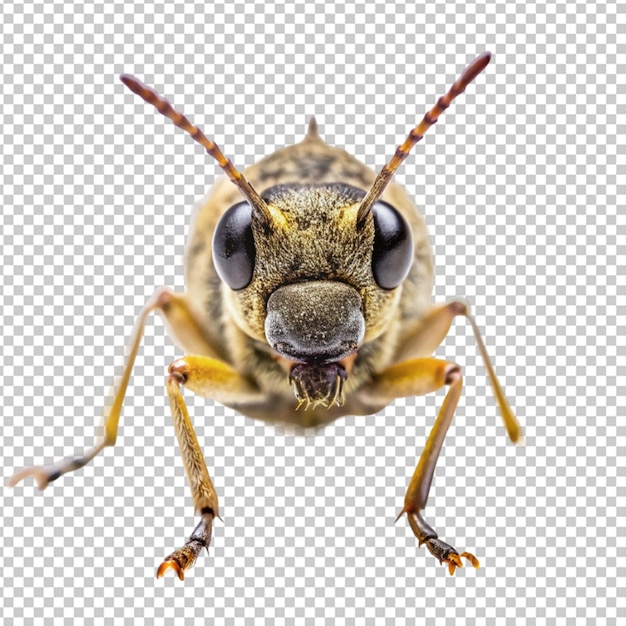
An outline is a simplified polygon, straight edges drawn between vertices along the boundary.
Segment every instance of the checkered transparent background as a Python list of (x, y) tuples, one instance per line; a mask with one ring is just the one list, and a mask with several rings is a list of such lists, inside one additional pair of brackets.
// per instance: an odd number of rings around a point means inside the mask
[(417, 146), (397, 177), (424, 208), (437, 262), (436, 300), (466, 296), (474, 310), (503, 383), (526, 430), (526, 447), (516, 449), (505, 438), (470, 329), (460, 320), (438, 353), (464, 365), (465, 392), (435, 476), (428, 515), (445, 539), (476, 552), (484, 567), (450, 576), (417, 544), (405, 521), (392, 523), (443, 394), (397, 402), (375, 417), (341, 419), (313, 438), (267, 426), (185, 394), (220, 498), (224, 523), (217, 522), (212, 547), (183, 583), (173, 578), (155, 580), (155, 567), (193, 530), (194, 517), (164, 395), (165, 368), (177, 353), (158, 320), (149, 322), (125, 404), (118, 446), (41, 493), (30, 482), (2, 491), (2, 614), (7, 623), (174, 624), (204, 618), (227, 624), (398, 623), (626, 623), (624, 366), (624, 244), (624, 177), (625, 17), (623, 4), (590, 2), (362, 3), (339, 6), (317, 0), (281, 5), (265, 2), (82, 2), (5, 2), (2, 6), (2, 241), (3, 463), (5, 479), (22, 466), (61, 458), (90, 445), (107, 389), (120, 365), (135, 316), (155, 287), (164, 284), (183, 290), (182, 254), (192, 204), (213, 182), (218, 169), (190, 140), (119, 84), (118, 73), (133, 72), (164, 93), (212, 136), (239, 167), (302, 137), (308, 118), (315, 113), (324, 137), (378, 168), (469, 60), (486, 48), (495, 54), (491, 65)]

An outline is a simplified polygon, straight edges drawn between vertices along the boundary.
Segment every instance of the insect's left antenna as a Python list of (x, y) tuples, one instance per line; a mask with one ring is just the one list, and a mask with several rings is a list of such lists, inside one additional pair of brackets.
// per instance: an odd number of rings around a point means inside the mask
[(215, 142), (207, 138), (199, 128), (195, 126), (181, 113), (175, 110), (169, 101), (131, 75), (121, 75), (120, 80), (133, 92), (152, 105), (163, 115), (168, 118), (178, 127), (185, 131), (198, 143), (204, 147), (209, 155), (214, 158), (230, 179), (239, 189), (256, 213), (258, 217), (268, 224), (271, 224), (272, 216), (268, 207), (265, 202), (244, 176), (237, 170), (229, 159), (225, 157)]
[(488, 52), (484, 52), (472, 61), (462, 74), (455, 82), (446, 94), (440, 97), (436, 104), (423, 118), (419, 125), (412, 130), (403, 144), (398, 147), (392, 159), (382, 168), (364, 199), (362, 201), (357, 214), (357, 224), (362, 224), (376, 201), (381, 197), (394, 174), (410, 152), (414, 145), (422, 139), (425, 133), (438, 119), (456, 97), (465, 91), (466, 87), (483, 71), (490, 61), (492, 55)]

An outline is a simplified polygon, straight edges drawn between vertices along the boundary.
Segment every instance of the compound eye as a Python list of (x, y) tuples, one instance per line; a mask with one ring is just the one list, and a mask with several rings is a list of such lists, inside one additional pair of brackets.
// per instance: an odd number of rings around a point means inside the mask
[(372, 260), (372, 271), (376, 282), (382, 289), (393, 289), (400, 285), (409, 273), (413, 258), (413, 242), (410, 228), (402, 215), (390, 205), (379, 200), (372, 208), (375, 228), (374, 246)]
[(213, 261), (218, 275), (232, 290), (239, 290), (245, 288), (251, 281), (254, 269), (256, 253), (251, 225), (252, 217), (252, 210), (248, 202), (241, 202), (228, 209), (220, 219), (215, 230), (212, 246), (213, 250)]

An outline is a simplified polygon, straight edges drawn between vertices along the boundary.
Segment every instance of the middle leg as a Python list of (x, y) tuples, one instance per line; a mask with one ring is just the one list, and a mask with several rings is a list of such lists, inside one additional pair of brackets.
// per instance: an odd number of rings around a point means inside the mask
[(462, 316), (468, 320), (471, 326), (491, 385), (507, 432), (512, 442), (523, 443), (522, 429), (506, 398), (503, 390), (496, 375), (477, 324), (469, 312), (466, 304), (458, 301), (453, 301), (446, 304), (435, 306), (422, 318), (416, 321), (408, 327), (402, 342), (396, 353), (396, 364), (415, 358), (429, 356), (433, 353), (445, 338), (455, 317)]

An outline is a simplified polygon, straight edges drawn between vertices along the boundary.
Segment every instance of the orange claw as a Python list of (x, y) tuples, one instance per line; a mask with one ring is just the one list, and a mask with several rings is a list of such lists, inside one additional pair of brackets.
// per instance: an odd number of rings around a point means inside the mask
[(472, 554), (467, 552), (463, 552), (462, 554), (450, 553), (444, 561), (448, 564), (448, 568), (450, 575), (454, 575), (457, 567), (464, 567), (460, 557), (465, 557), (475, 568), (479, 568), (480, 566), (478, 559)]
[(450, 553), (444, 562), (447, 562), (450, 575), (454, 574), (457, 567), (463, 567), (461, 559), (459, 555), (455, 553)]
[(466, 559), (473, 565), (473, 567), (477, 569), (480, 568), (480, 564), (477, 558), (472, 554), (468, 552), (464, 552), (459, 556), (467, 558)]
[(172, 560), (167, 560), (160, 564), (156, 575), (157, 579), (163, 577), (169, 567), (174, 570), (180, 580), (184, 580), (184, 573), (181, 567), (176, 561)]

